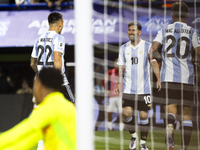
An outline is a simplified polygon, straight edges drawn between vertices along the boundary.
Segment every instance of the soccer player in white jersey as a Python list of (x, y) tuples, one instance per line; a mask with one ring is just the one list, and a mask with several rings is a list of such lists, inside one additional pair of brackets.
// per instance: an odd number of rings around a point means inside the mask
[(162, 90), (162, 99), (165, 104), (166, 118), (165, 116), (166, 134), (166, 144), (169, 150), (173, 149), (175, 144), (173, 134), (175, 121), (177, 116), (177, 111), (182, 107), (183, 115), (181, 116), (182, 122), (181, 132), (182, 142), (182, 150), (186, 150), (189, 144), (193, 126), (192, 121), (192, 106), (194, 103), (194, 67), (192, 63), (192, 52), (196, 50), (198, 59), (200, 58), (200, 37), (198, 32), (194, 29), (186, 24), (186, 20), (188, 17), (188, 12), (189, 8), (185, 3), (181, 2), (177, 2), (172, 4), (172, 16), (174, 23), (167, 26), (159, 31), (153, 42), (151, 50), (154, 58), (156, 58), (158, 53), (157, 49), (162, 45), (161, 58), (162, 56), (161, 80)]
[(145, 41), (140, 38), (142, 27), (140, 23), (136, 21), (137, 22), (132, 22), (128, 23), (128, 36), (130, 41), (121, 46), (119, 52), (118, 60), (117, 64), (119, 65), (119, 80), (115, 90), (118, 94), (120, 91), (120, 83), (122, 80), (121, 76), (124, 71), (123, 90), (122, 101), (123, 111), (123, 115), (125, 127), (131, 134), (131, 141), (129, 145), (130, 150), (135, 150), (136, 146), (137, 136), (134, 125), (135, 117), (132, 115), (134, 110), (138, 110), (140, 119), (141, 128), (141, 133), (140, 146), (141, 150), (149, 150), (146, 146), (146, 141), (149, 129), (148, 109), (150, 111), (152, 102), (150, 92), (151, 94), (150, 73), (150, 60), (157, 78), (157, 87), (160, 91), (160, 85), (159, 66), (156, 60), (149, 58), (149, 52), (151, 44)]
[(31, 64), (30, 64), (33, 70), (37, 73), (41, 70), (42, 67), (54, 67), (62, 71), (62, 73), (64, 77), (64, 83), (62, 87), (61, 88), (60, 92), (62, 92), (66, 98), (66, 99), (71, 100), (72, 103), (75, 103), (75, 99), (70, 87), (68, 80), (65, 74), (64, 56), (65, 52), (65, 39), (64, 37), (60, 35), (63, 27), (63, 21), (62, 14), (55, 12), (53, 12), (49, 14), (48, 18), (48, 22), (50, 27), (48, 31), (40, 36), (36, 41), (31, 55)]

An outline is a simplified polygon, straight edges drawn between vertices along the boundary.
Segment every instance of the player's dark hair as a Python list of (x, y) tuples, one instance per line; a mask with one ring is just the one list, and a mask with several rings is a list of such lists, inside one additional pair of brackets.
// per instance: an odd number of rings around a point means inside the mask
[(41, 82), (45, 87), (50, 88), (57, 90), (59, 90), (61, 87), (63, 83), (63, 75), (62, 75), (60, 70), (53, 68), (49, 68), (43, 67), (39, 73), (38, 76)]
[(141, 24), (137, 21), (132, 21), (134, 22), (129, 22), (128, 25), (128, 27), (133, 26), (131, 25), (137, 26), (138, 30), (140, 30), (141, 32), (142, 28)]
[(48, 18), (48, 22), (49, 24), (53, 24), (62, 19), (63, 16), (61, 16), (63, 15), (57, 12), (53, 12), (49, 14)]
[(187, 15), (189, 10), (188, 6), (183, 2), (176, 2), (172, 4), (172, 12), (175, 17), (177, 18), (181, 17), (179, 18), (186, 18)]

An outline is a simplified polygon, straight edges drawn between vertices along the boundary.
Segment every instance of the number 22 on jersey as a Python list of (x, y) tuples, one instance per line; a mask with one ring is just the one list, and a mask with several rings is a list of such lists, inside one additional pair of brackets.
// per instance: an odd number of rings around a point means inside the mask
[[(37, 62), (38, 60), (38, 65), (48, 65), (46, 66), (53, 65), (54, 65), (54, 62), (52, 61), (50, 61), (50, 57), (52, 54), (52, 50), (50, 46), (48, 45), (46, 45), (45, 49), (44, 46), (40, 45), (37, 47), (38, 54), (39, 53), (38, 59)], [(42, 58), (45, 54), (45, 59), (42, 59)], [(46, 54), (47, 52), (47, 56)], [(45, 64), (44, 63), (45, 61)]]

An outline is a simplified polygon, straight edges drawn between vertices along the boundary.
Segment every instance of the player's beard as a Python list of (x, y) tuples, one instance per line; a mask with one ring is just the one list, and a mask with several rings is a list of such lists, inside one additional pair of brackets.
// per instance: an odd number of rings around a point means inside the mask
[(129, 35), (129, 39), (132, 43), (136, 43), (134, 42), (138, 40), (138, 36), (134, 35), (130, 34), (132, 35)]

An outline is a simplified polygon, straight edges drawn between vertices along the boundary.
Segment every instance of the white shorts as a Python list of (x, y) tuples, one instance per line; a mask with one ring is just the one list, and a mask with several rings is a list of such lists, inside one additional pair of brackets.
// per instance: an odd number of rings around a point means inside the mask
[(119, 111), (120, 103), (121, 98), (119, 97), (110, 97), (109, 100), (109, 104), (107, 106), (107, 112), (118, 112)]

